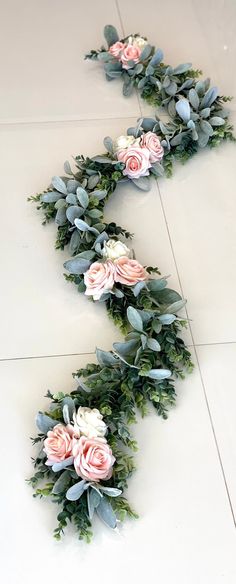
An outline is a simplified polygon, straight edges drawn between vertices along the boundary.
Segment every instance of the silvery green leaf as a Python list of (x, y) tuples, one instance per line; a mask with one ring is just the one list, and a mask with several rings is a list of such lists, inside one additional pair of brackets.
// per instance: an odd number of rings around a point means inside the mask
[(202, 120), (200, 123), (201, 130), (206, 134), (209, 136), (211, 136), (213, 133), (213, 129), (210, 123), (205, 120)]
[(76, 218), (78, 219), (79, 218), (84, 214), (84, 210), (83, 208), (78, 206), (79, 205), (73, 205), (69, 207), (68, 207), (66, 211), (66, 216), (67, 218), (70, 222), (73, 225)]
[(176, 94), (178, 87), (176, 83), (175, 82), (171, 82), (165, 90), (168, 95), (173, 96)]
[(187, 128), (190, 129), (194, 130), (195, 128), (195, 124), (193, 120), (191, 118), (187, 124)]
[(119, 37), (116, 28), (112, 25), (106, 25), (104, 28), (104, 36), (107, 42), (108, 46), (109, 47), (116, 43), (118, 40), (119, 42)]
[(143, 88), (148, 81), (144, 76), (143, 79), (142, 77), (138, 83), (138, 89), (143, 89)]
[(95, 228), (90, 226), (84, 221), (80, 219), (75, 219), (74, 223), (79, 230), (83, 232), (90, 231), (95, 234), (98, 235), (99, 235), (99, 231)]
[(103, 492), (111, 497), (116, 497), (122, 494), (122, 490), (117, 488), (109, 487), (104, 487), (103, 485), (99, 485), (99, 490)]
[(113, 153), (113, 142), (111, 137), (107, 136), (106, 136), (103, 141), (103, 143), (108, 152)]
[(176, 103), (176, 110), (178, 114), (183, 120), (186, 124), (189, 121), (190, 117), (190, 108), (189, 103), (187, 99), (183, 98)]
[(63, 180), (58, 176), (54, 176), (52, 179), (52, 184), (55, 189), (61, 193), (65, 195), (67, 194), (67, 189), (65, 184)]
[(182, 74), (190, 69), (191, 69), (192, 63), (185, 63), (177, 66), (173, 71), (174, 75)]
[(75, 229), (72, 234), (69, 245), (69, 251), (72, 256), (77, 250), (80, 240), (80, 235), (77, 229)]
[(208, 118), (211, 112), (211, 110), (208, 106), (207, 108), (202, 109), (200, 113), (202, 118)]
[(172, 375), (172, 372), (170, 370), (166, 369), (153, 369), (149, 371), (147, 377), (158, 381), (161, 380), (168, 378)]
[(137, 340), (134, 339), (126, 342), (119, 342), (113, 343), (114, 352), (118, 354), (118, 356), (126, 357), (132, 353), (134, 355), (136, 351), (137, 347)]
[(183, 138), (186, 134), (186, 132), (181, 132), (177, 134), (175, 134), (177, 135), (173, 137), (170, 141), (171, 146), (176, 146), (180, 144), (181, 144)]
[(110, 71), (112, 70), (108, 71), (107, 70), (106, 75), (112, 79), (121, 77), (122, 73), (122, 71)]
[(63, 416), (65, 424), (70, 424), (71, 420), (70, 421), (69, 408), (67, 404), (64, 404), (63, 407)]
[(77, 204), (77, 198), (75, 194), (71, 193), (67, 195), (66, 199), (65, 199), (68, 204), (73, 205)]
[(99, 504), (101, 499), (101, 497), (97, 490), (96, 490), (92, 488), (87, 490), (87, 498), (89, 517), (90, 521), (92, 520), (94, 513), (95, 510)]
[(144, 331), (143, 330), (143, 323), (142, 319), (137, 311), (134, 307), (130, 306), (127, 309), (127, 317), (129, 322), (133, 328), (140, 332)]
[(133, 88), (133, 83), (131, 79), (128, 83), (126, 81), (123, 85), (123, 95), (126, 97), (130, 96), (132, 92)]
[(66, 224), (67, 223), (67, 219), (66, 212), (65, 208), (60, 208), (59, 210), (58, 208), (55, 219), (55, 223), (60, 226), (62, 226)]
[(143, 49), (139, 58), (141, 62), (146, 60), (150, 55), (152, 51), (152, 46), (148, 44), (146, 44)]
[(91, 193), (92, 195), (93, 196), (94, 196), (100, 200), (104, 199), (107, 195), (107, 191), (105, 190), (96, 190)]
[(216, 99), (218, 95), (218, 88), (216, 87), (211, 87), (213, 88), (209, 88), (207, 92), (205, 94), (201, 101), (201, 109), (208, 107), (210, 107), (212, 104)]
[(137, 297), (141, 291), (142, 289), (146, 287), (146, 283), (144, 282), (139, 282), (132, 288), (134, 296)]
[(110, 352), (105, 351), (97, 348), (96, 351), (96, 356), (99, 364), (103, 366), (112, 366), (117, 365), (117, 358)]
[(100, 164), (111, 164), (111, 160), (108, 157), (104, 156), (95, 156), (94, 158), (93, 156), (91, 160)]
[(91, 264), (91, 261), (75, 256), (75, 257), (67, 261), (63, 264), (65, 269), (71, 274), (73, 274), (77, 275), (85, 273), (89, 268)]
[(86, 211), (86, 215), (87, 215), (93, 219), (98, 219), (102, 217), (103, 217), (103, 212), (98, 209), (91, 209)]
[(79, 253), (76, 257), (77, 258), (82, 258), (88, 260), (92, 260), (94, 258), (95, 254), (96, 253), (92, 250), (84, 250), (84, 251)]
[(204, 94), (205, 90), (205, 86), (203, 81), (198, 81), (195, 86), (195, 88), (197, 92), (200, 97)]
[(184, 82), (179, 89), (179, 93), (184, 89), (190, 89), (193, 84), (194, 80), (195, 79), (190, 78), (185, 81)]
[(52, 471), (55, 472), (59, 472), (65, 468), (73, 464), (74, 458), (73, 456), (70, 457), (61, 462), (55, 463), (52, 466)]
[(154, 75), (153, 74), (155, 70), (153, 66), (149, 63), (146, 69), (145, 75), (148, 76)]
[(221, 126), (225, 124), (225, 120), (218, 116), (215, 116), (211, 118), (210, 117), (209, 121), (212, 126)]
[(186, 304), (186, 300), (182, 299), (173, 303), (167, 307), (168, 314), (174, 314), (183, 308)]
[(155, 292), (163, 290), (167, 285), (167, 281), (165, 278), (161, 278), (159, 279), (152, 279), (147, 282), (147, 286), (148, 288), (151, 292)]
[(164, 124), (160, 119), (159, 124), (159, 126), (162, 133), (162, 134), (167, 135), (170, 133), (170, 130), (166, 124)]
[(166, 289), (161, 290), (158, 295), (158, 301), (160, 298), (161, 303), (167, 304), (172, 304), (182, 299), (179, 293), (174, 290), (168, 288), (164, 288)]
[(48, 203), (52, 203), (57, 201), (61, 199), (61, 194), (57, 192), (53, 191), (46, 193), (41, 196), (40, 199), (43, 202)]
[(191, 112), (191, 116), (190, 117), (192, 121), (197, 122), (195, 121), (199, 120), (199, 114), (194, 112)]
[(173, 98), (169, 103), (167, 107), (168, 112), (171, 117), (174, 118), (176, 114), (175, 104), (175, 100)]
[(150, 65), (155, 66), (159, 65), (160, 63), (163, 59), (163, 52), (162, 50), (158, 48), (155, 52), (151, 60), (150, 61)]
[(155, 334), (159, 334), (161, 332), (162, 328), (162, 324), (157, 320), (153, 320), (152, 326), (154, 331), (157, 333)]
[(54, 427), (54, 426), (58, 424), (58, 421), (51, 418), (49, 416), (42, 413), (38, 413), (36, 417), (36, 424), (40, 432), (44, 433), (42, 434), (48, 434), (46, 433)]
[(79, 201), (83, 208), (87, 208), (87, 207), (89, 203), (89, 198), (87, 192), (82, 187), (78, 187), (76, 191), (77, 197)]
[(148, 338), (147, 340), (147, 344), (148, 348), (154, 351), (155, 351), (159, 352), (161, 349), (161, 347), (157, 340), (152, 338)]
[(136, 75), (140, 74), (143, 70), (143, 65), (140, 63), (136, 64), (136, 65), (133, 71), (134, 71), (135, 76)]
[(69, 488), (66, 494), (66, 498), (71, 501), (75, 501), (79, 499), (82, 495), (86, 487), (86, 481), (84, 480), (82, 480), (80, 481)]
[(200, 148), (205, 148), (209, 140), (209, 134), (206, 133), (202, 131), (199, 131), (198, 134), (198, 144)]
[(142, 120), (141, 124), (144, 131), (144, 132), (153, 131), (153, 129), (156, 123), (156, 119), (155, 118), (145, 117), (140, 120)]
[(122, 71), (122, 66), (120, 62), (118, 61), (114, 62), (113, 60), (112, 62), (105, 64), (104, 68), (107, 73), (115, 71)]
[(123, 298), (124, 296), (124, 292), (123, 294), (122, 290), (114, 288), (113, 287), (113, 292), (117, 298)]
[(63, 408), (66, 404), (67, 405), (69, 413), (69, 415), (70, 421), (73, 417), (73, 413), (75, 412), (75, 404), (73, 399), (69, 396), (65, 396), (62, 401)]
[(163, 176), (165, 172), (164, 167), (158, 162), (154, 162), (156, 163), (152, 163), (151, 170), (155, 172), (152, 173), (155, 174), (157, 176)]
[(66, 174), (73, 175), (69, 161), (65, 161), (64, 165), (64, 169)]
[(194, 141), (198, 141), (198, 131), (197, 133), (196, 129), (193, 129), (191, 133), (191, 136)]
[(109, 52), (107, 51), (103, 51), (99, 53), (97, 57), (99, 61), (105, 62), (105, 63), (110, 61), (111, 60), (111, 56)]
[(70, 482), (70, 472), (66, 470), (60, 475), (58, 479), (55, 483), (52, 492), (54, 494), (59, 494), (63, 492), (68, 486)]
[(190, 89), (188, 96), (190, 104), (191, 104), (194, 109), (198, 109), (199, 105), (200, 102), (199, 97), (195, 89), (191, 88), (193, 89)]
[(171, 314), (166, 314), (158, 316), (159, 321), (164, 325), (169, 325), (173, 323), (176, 319), (175, 315)]
[(104, 496), (100, 501), (98, 507), (97, 505), (96, 511), (100, 519), (108, 526), (113, 529), (115, 528), (117, 523), (116, 516), (108, 499)]
[(76, 193), (76, 189), (80, 186), (81, 186), (79, 182), (77, 180), (71, 179), (67, 182), (67, 189), (68, 193), (74, 193), (74, 194)]
[(94, 246), (95, 245), (99, 243), (103, 243), (103, 242), (108, 240), (109, 238), (108, 234), (104, 231), (103, 232), (99, 234), (95, 241), (95, 242)]
[(163, 81), (163, 88), (164, 88), (166, 89), (170, 84), (171, 83), (170, 78), (168, 75), (166, 75)]
[(144, 350), (147, 345), (147, 336), (143, 334), (141, 334), (140, 339), (141, 337), (142, 349)]
[(227, 109), (220, 109), (222, 110), (217, 110), (217, 115), (224, 119), (228, 117), (230, 113), (231, 112)]
[(153, 317), (153, 313), (152, 311), (144, 310), (139, 309), (138, 312), (140, 315), (142, 319), (144, 324), (147, 324)]
[(91, 190), (93, 190), (99, 182), (100, 181), (100, 177), (99, 174), (95, 174), (97, 175), (90, 176), (88, 180), (88, 188)]
[(131, 179), (131, 180), (135, 185), (137, 187), (141, 190), (145, 191), (149, 191), (150, 189), (150, 182), (148, 176), (144, 176), (137, 179)]

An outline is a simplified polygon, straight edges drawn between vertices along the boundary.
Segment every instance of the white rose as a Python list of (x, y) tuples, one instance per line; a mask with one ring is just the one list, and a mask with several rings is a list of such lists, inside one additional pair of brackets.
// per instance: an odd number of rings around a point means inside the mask
[(135, 140), (136, 140), (134, 136), (128, 136), (130, 135), (123, 136), (118, 137), (115, 142), (114, 145), (114, 150), (115, 152), (122, 149), (126, 149), (130, 146), (134, 144)]
[(111, 239), (109, 240), (104, 242), (104, 244), (102, 253), (105, 258), (113, 261), (121, 257), (126, 256), (128, 257), (130, 253), (129, 249), (125, 244), (118, 240)]
[(137, 36), (139, 37), (134, 37), (133, 40), (132, 44), (135, 46), (136, 46), (142, 50), (147, 43), (147, 42), (143, 37)]
[(74, 426), (74, 430), (78, 432), (79, 431), (81, 436), (85, 436), (88, 438), (104, 437), (107, 431), (107, 427), (100, 412), (96, 408), (92, 409), (85, 407), (78, 407), (77, 413), (73, 415)]

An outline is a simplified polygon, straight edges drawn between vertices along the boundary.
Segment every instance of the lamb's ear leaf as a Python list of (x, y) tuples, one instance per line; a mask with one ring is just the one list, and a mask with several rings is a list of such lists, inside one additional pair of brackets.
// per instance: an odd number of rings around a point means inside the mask
[(55, 483), (52, 492), (54, 494), (59, 494), (63, 492), (67, 487), (69, 485), (70, 479), (70, 472), (67, 470), (65, 470), (59, 477), (57, 481)]
[(115, 529), (115, 528), (117, 524), (117, 519), (111, 505), (106, 496), (105, 496), (101, 498), (101, 499), (98, 506), (97, 505), (96, 511), (100, 519), (109, 527), (113, 529)]
[(134, 329), (140, 332), (144, 331), (143, 330), (143, 322), (141, 317), (137, 310), (134, 307), (130, 306), (127, 309), (127, 317), (129, 322)]
[(117, 358), (110, 352), (105, 351), (98, 348), (97, 347), (96, 352), (97, 359), (100, 365), (105, 366), (113, 366), (117, 364), (118, 362)]
[(86, 481), (84, 480), (82, 480), (80, 481), (69, 488), (66, 494), (66, 498), (71, 501), (75, 501), (79, 499), (82, 495), (86, 487)]
[(36, 424), (40, 432), (44, 433), (45, 434), (55, 426), (59, 422), (56, 420), (54, 420), (49, 416), (39, 412), (36, 417)]
[(116, 43), (118, 40), (119, 42), (119, 37), (116, 28), (112, 25), (106, 25), (104, 28), (104, 36), (107, 42), (108, 46), (109, 47)]
[(170, 377), (172, 373), (171, 372), (170, 370), (164, 369), (153, 369), (148, 372), (147, 377), (159, 381)]
[(90, 521), (92, 520), (94, 513), (95, 510), (98, 506), (101, 500), (101, 496), (96, 490), (92, 488), (93, 489), (88, 489), (87, 494), (87, 498), (89, 517)]

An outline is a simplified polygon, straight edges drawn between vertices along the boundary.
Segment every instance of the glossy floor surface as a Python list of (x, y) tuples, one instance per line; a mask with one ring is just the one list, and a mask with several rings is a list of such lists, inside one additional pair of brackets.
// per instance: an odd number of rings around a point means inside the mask
[[(127, 522), (118, 533), (111, 533), (99, 523), (95, 525), (95, 536), (92, 545), (80, 544), (70, 531), (62, 543), (56, 543), (51, 536), (56, 517), (56, 509), (48, 503), (34, 500), (24, 478), (30, 475), (32, 448), (28, 437), (34, 433), (34, 417), (37, 409), (43, 408), (46, 390), (69, 390), (75, 387), (70, 373), (94, 358), (95, 345), (108, 349), (120, 336), (101, 306), (91, 304), (64, 280), (62, 264), (68, 253), (54, 251), (55, 226), (42, 227), (35, 207), (26, 203), (26, 197), (47, 187), (52, 175), (61, 173), (64, 160), (79, 153), (93, 155), (101, 150), (104, 135), (121, 135), (139, 116), (151, 110), (135, 96), (123, 98), (119, 82), (106, 83), (100, 64), (83, 61), (84, 53), (103, 44), (102, 26), (109, 22), (116, 26), (122, 35), (138, 31), (164, 50), (165, 61), (173, 65), (190, 60), (217, 84), (223, 94), (236, 95), (235, 67), (236, 47), (236, 4), (234, 0), (145, 0), (103, 0), (87, 3), (82, 0), (10, 0), (1, 7), (0, 149), (1, 233), (0, 374), (2, 398), (0, 421), (2, 433), (0, 444), (2, 466), (1, 571), (5, 584), (84, 581), (89, 583), (154, 580), (164, 584), (234, 584), (236, 580), (235, 552), (236, 480), (236, 320), (235, 297), (236, 275), (236, 195), (236, 146), (229, 143), (214, 151), (204, 151), (183, 167), (177, 165), (173, 179), (154, 182), (149, 193), (143, 194), (132, 188), (118, 189), (107, 206), (107, 216), (135, 232), (134, 247), (140, 261), (159, 266), (163, 274), (171, 274), (171, 286), (182, 291), (188, 302), (187, 309), (191, 327), (184, 337), (192, 349), (195, 372), (178, 386), (177, 406), (165, 423), (152, 414), (136, 426), (135, 432), (140, 448), (137, 458), (138, 470), (130, 482), (129, 499), (140, 514), (138, 522)], [(232, 121), (236, 122), (236, 104), (231, 103)]]

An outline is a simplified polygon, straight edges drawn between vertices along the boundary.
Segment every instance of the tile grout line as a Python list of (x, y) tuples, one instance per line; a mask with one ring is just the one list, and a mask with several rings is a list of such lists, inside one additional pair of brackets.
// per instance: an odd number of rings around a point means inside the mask
[(81, 123), (82, 122), (87, 123), (112, 121), (123, 120), (136, 119), (136, 115), (130, 115), (128, 116), (105, 117), (91, 118), (79, 118), (79, 117), (64, 119), (56, 118), (58, 119), (45, 119), (39, 120), (35, 119), (29, 120), (16, 120), (0, 121), (0, 127), (13, 126), (29, 125), (52, 124), (63, 124), (77, 122)]
[(95, 351), (91, 352), (74, 353), (64, 354), (60, 354), (40, 355), (21, 357), (18, 357), (0, 358), (0, 363), (3, 362), (17, 361), (26, 360), (42, 359), (51, 358), (70, 357), (74, 356), (78, 356), (95, 355)]
[[(233, 521), (236, 528), (236, 520), (232, 503), (227, 482), (222, 460), (213, 421), (207, 396), (206, 388), (204, 382), (196, 348), (198, 346), (205, 346), (203, 345), (197, 345), (195, 344), (191, 326), (190, 320), (188, 324), (193, 344), (193, 350), (195, 355), (200, 377), (203, 392), (208, 413), (210, 424), (217, 453), (219, 463), (222, 474), (227, 497)], [(156, 185), (159, 196), (161, 203), (163, 213), (170, 244), (175, 265), (182, 295), (184, 296), (180, 277), (171, 237), (163, 202), (159, 185), (156, 179)], [(186, 308), (186, 313), (188, 318), (188, 312)]]
[[(123, 22), (119, 5), (119, 0), (115, 0), (115, 3), (121, 28), (123, 36), (125, 37), (125, 32)], [(143, 116), (142, 111), (140, 100), (140, 97), (138, 93), (137, 89), (135, 89), (135, 93), (137, 98), (139, 110), (140, 110), (140, 114), (141, 118)]]

